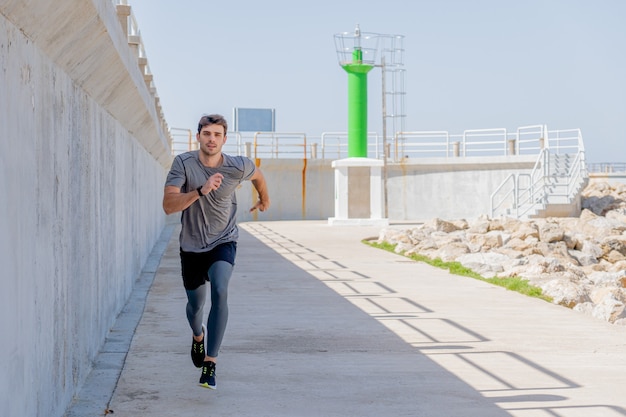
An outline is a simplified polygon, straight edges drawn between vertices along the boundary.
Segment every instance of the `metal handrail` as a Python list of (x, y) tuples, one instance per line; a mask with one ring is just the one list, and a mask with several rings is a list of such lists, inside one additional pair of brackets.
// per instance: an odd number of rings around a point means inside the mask
[[(515, 214), (518, 219), (520, 216), (520, 207), (522, 207), (521, 201), (532, 201), (532, 197), (534, 194), (534, 185), (531, 174), (525, 174), (524, 173), (516, 175), (515, 188)], [(527, 179), (528, 187), (524, 188), (520, 185), (523, 179)]]
[[(250, 153), (247, 153), (243, 142), (242, 141), (242, 137), (240, 132), (228, 131), (227, 134), (227, 140), (223, 147), (223, 151), (228, 154), (235, 155), (247, 155)], [(233, 136), (235, 136), (235, 141), (229, 139)]]
[[(549, 131), (545, 125), (531, 125), (518, 128), (516, 133), (508, 133), (505, 128), (467, 130), (461, 135), (453, 135), (446, 131), (419, 131), (397, 132), (394, 141), (395, 157), (397, 161), (406, 157), (432, 156), (434, 148), (442, 152), (445, 148), (445, 155), (451, 155), (460, 157), (477, 156), (508, 156), (513, 153), (519, 155), (523, 154), (530, 155), (535, 154), (546, 148), (550, 148), (558, 152), (564, 150), (574, 153), (584, 149), (580, 129), (558, 130)], [(511, 139), (515, 141), (514, 151), (509, 153), (509, 143)], [(471, 140), (480, 136), (484, 140)], [(458, 152), (451, 148), (459, 146)], [(428, 138), (429, 142), (424, 142), (423, 138)], [(495, 136), (498, 140), (492, 140)], [(412, 142), (412, 138), (417, 140)], [(454, 141), (458, 137), (458, 142)], [(405, 152), (400, 152), (401, 148)]]
[[(283, 132), (279, 133), (275, 132), (254, 132), (253, 152), (255, 160), (261, 156), (261, 152), (259, 152), (259, 148), (270, 147), (270, 155), (277, 158), (280, 153), (284, 154), (287, 153), (299, 153), (302, 151), (294, 152), (285, 151), (286, 148), (293, 146), (297, 148), (302, 148), (303, 154), (303, 158), (307, 160), (306, 134), (299, 132)], [(295, 139), (298, 141), (294, 144), (286, 144), (284, 149), (279, 149), (279, 140), (286, 140)], [(259, 140), (264, 136), (268, 136), (271, 140), (270, 144), (263, 143)]]
[[(576, 155), (571, 166), (565, 175), (567, 179), (566, 184), (558, 184), (561, 186), (565, 185), (565, 193), (548, 193), (546, 178), (551, 176), (550, 161), (551, 154), (548, 148), (542, 150), (529, 174), (510, 174), (491, 195), (491, 216), (495, 217), (504, 204), (506, 198), (513, 195), (516, 218), (520, 218), (537, 208), (537, 204), (545, 205), (549, 203), (549, 196), (566, 197), (569, 201), (576, 196), (586, 179), (585, 151), (579, 151)], [(500, 194), (505, 187), (509, 187), (501, 202), (495, 202), (496, 197)], [(513, 186), (509, 184), (513, 176), (515, 178)], [(527, 186), (522, 185), (523, 180), (527, 180)]]
[[(494, 129), (480, 129), (466, 130), (463, 132), (462, 147), (462, 156), (468, 156), (468, 144), (477, 146), (482, 152), (497, 152), (499, 148), (484, 148), (483, 145), (502, 145), (503, 155), (507, 155), (507, 130), (504, 128), (496, 128)], [(486, 140), (478, 141), (470, 141), (467, 137), (479, 136), (483, 138), (493, 136), (503, 136), (504, 138), (501, 144), (497, 141)]]
[(580, 129), (567, 129), (565, 130), (559, 130), (549, 131), (550, 138), (546, 138), (545, 143), (546, 147), (552, 149), (556, 154), (569, 153), (577, 153), (580, 151), (584, 151), (584, 144), (582, 140), (582, 135)]
[[(427, 149), (422, 149), (422, 152), (427, 153), (443, 152), (447, 158), (449, 156), (453, 153), (450, 148), (450, 134), (446, 131), (407, 131), (403, 132), (397, 132), (394, 137), (394, 161), (400, 161), (400, 153), (405, 154), (404, 150), (408, 148), (429, 148)], [(409, 143), (407, 144), (406, 138), (426, 139), (430, 142)], [(446, 142), (440, 143), (436, 138), (444, 138)], [(402, 152), (400, 152), (400, 147), (402, 147)], [(403, 145), (399, 145), (401, 141)]]
[[(512, 206), (514, 206), (517, 199), (515, 195), (516, 189), (515, 183), (516, 179), (516, 174), (510, 174), (490, 196), (490, 213), (492, 213), (492, 217), (494, 217), (494, 213), (503, 206), (506, 201), (512, 196)], [(504, 195), (504, 197), (497, 203), (495, 203), (495, 199), (502, 189), (506, 186), (509, 181), (511, 181), (512, 185)]]
[[(171, 144), (171, 155), (175, 156), (181, 153), (197, 149), (197, 142), (192, 141), (192, 133), (191, 129), (177, 128), (171, 127), (169, 134), (172, 139)], [(178, 140), (176, 139), (181, 136), (185, 136), (185, 140)], [(181, 132), (179, 133), (173, 133), (175, 132)]]
[(600, 173), (604, 174), (621, 173), (626, 173), (626, 163), (611, 163), (605, 162), (603, 163), (596, 163), (586, 164), (587, 171), (591, 173)]
[[(520, 155), (525, 150), (533, 150), (540, 151), (544, 146), (545, 139), (544, 138), (545, 134), (544, 133), (545, 125), (531, 125), (527, 126), (519, 127), (516, 132), (515, 138), (515, 154)], [(525, 147), (523, 146), (528, 143), (535, 143), (538, 144), (534, 147)], [(524, 136), (533, 134), (535, 136), (530, 139), (523, 139)], [(536, 131), (534, 131), (538, 129), (539, 130), (538, 135)], [(523, 131), (530, 131), (526, 133)], [(537, 140), (537, 136), (538, 136), (539, 140)]]
[[(566, 150), (573, 154), (584, 150), (580, 129), (548, 131), (546, 127), (542, 129), (540, 125), (519, 127), (516, 133), (505, 133), (506, 129), (466, 130), (463, 135), (453, 135), (446, 131), (399, 131), (394, 135), (393, 143), (387, 143), (388, 158), (394, 158), (396, 162), (417, 157), (457, 157), (510, 156), (514, 154), (530, 156), (538, 154), (545, 148), (558, 153)], [(306, 135), (306, 143), (321, 150), (322, 159), (333, 157), (340, 158), (348, 156), (348, 132), (324, 132), (320, 139), (312, 139), (304, 133), (272, 132), (257, 132), (264, 138), (268, 135), (280, 138), (291, 135), (300, 135), (300, 147), (304, 146), (304, 139)], [(294, 143), (289, 143), (282, 149), (276, 149), (263, 155), (271, 158), (288, 158), (309, 153), (308, 157), (317, 158), (317, 153), (312, 150), (308, 152), (293, 151)], [(382, 158), (385, 154), (380, 137), (376, 132), (368, 132), (368, 151), (375, 154), (376, 159)], [(229, 132), (229, 135), (237, 135), (236, 151), (240, 154), (251, 154), (252, 150), (244, 149), (243, 134), (248, 134), (246, 141), (253, 142), (253, 132)], [(483, 133), (482, 138), (498, 138), (498, 140), (472, 140), (480, 136), (477, 132)], [(231, 140), (226, 146), (232, 149), (235, 145)], [(265, 148), (267, 144), (260, 142), (256, 145)], [(513, 148), (512, 139), (516, 142)], [(286, 139), (279, 139), (284, 143)]]
[[(517, 183), (518, 191), (517, 211), (516, 214), (518, 218), (525, 215), (539, 203), (545, 203), (546, 199), (545, 179), (549, 170), (549, 153), (548, 149), (543, 149), (538, 157), (530, 174), (525, 174), (529, 176), (529, 187), (524, 194), (519, 188), (519, 178)], [(526, 177), (523, 174), (518, 177)], [(525, 199), (521, 196), (527, 195)], [(523, 207), (523, 211), (519, 209)]]
[[(572, 198), (576, 191), (577, 191), (575, 187), (579, 186), (584, 180), (584, 173), (586, 173), (585, 155), (584, 151), (578, 152), (570, 170), (568, 172), (567, 197)], [(575, 172), (571, 172), (575, 169)]]
[[(321, 149), (322, 159), (326, 159), (327, 137), (336, 137), (337, 141), (337, 145), (336, 147), (338, 160), (343, 155), (347, 155), (348, 143), (348, 132), (323, 132), (321, 136)], [(370, 138), (374, 138), (374, 150), (375, 158), (378, 159), (380, 155), (379, 137), (378, 133), (374, 132), (367, 132), (368, 144), (369, 149), (371, 147), (369, 141)], [(345, 148), (347, 152), (341, 152)]]
[[(118, 18), (122, 27), (122, 29), (126, 31), (125, 36), (129, 47), (137, 59), (137, 63), (147, 87), (153, 99), (159, 125), (165, 134), (169, 134), (169, 130), (158, 95), (153, 75), (152, 75), (139, 28), (137, 21), (127, 0), (111, 0), (118, 14)], [(172, 155), (174, 151), (172, 143), (174, 138), (170, 135), (167, 139), (170, 145)]]
[[(193, 133), (191, 129), (171, 127), (169, 133), (172, 139), (171, 146), (171, 155), (175, 156), (181, 153), (200, 149), (197, 141), (193, 139)], [(227, 137), (236, 136), (236, 141), (234, 145), (228, 140), (224, 146), (224, 152), (231, 154), (229, 150), (234, 149), (232, 154), (243, 155), (244, 151), (241, 141), (241, 134), (238, 132), (227, 132)], [(181, 136), (185, 138), (182, 140), (177, 140)]]

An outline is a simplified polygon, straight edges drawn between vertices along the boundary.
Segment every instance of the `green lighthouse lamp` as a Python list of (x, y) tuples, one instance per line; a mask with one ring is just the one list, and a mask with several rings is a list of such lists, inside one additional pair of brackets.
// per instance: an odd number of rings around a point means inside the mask
[(335, 42), (340, 66), (348, 73), (348, 157), (367, 157), (368, 100), (367, 73), (374, 68), (378, 46), (378, 36), (374, 34), (362, 33), (358, 24), (353, 33), (346, 32), (335, 35)]
[(387, 219), (382, 217), (382, 191), (381, 170), (384, 160), (368, 158), (368, 108), (367, 75), (375, 66), (379, 35), (363, 33), (357, 24), (355, 32), (346, 32), (335, 35), (335, 44), (340, 66), (344, 69), (348, 76), (348, 158), (333, 161), (332, 166), (335, 171), (335, 216), (328, 219), (330, 225), (388, 225)]

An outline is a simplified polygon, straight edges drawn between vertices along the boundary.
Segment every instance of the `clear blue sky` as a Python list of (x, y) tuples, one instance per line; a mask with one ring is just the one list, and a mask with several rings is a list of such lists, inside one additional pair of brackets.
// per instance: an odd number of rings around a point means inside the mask
[[(467, 129), (506, 128), (513, 132), (519, 126), (546, 124), (549, 129), (581, 128), (589, 162), (626, 162), (626, 1), (620, 0), (384, 0), (321, 0), (301, 2), (291, 0), (237, 1), (185, 0), (128, 0), (139, 25), (148, 60), (169, 127), (194, 129), (202, 113), (222, 113), (231, 121), (233, 108), (276, 108), (276, 130), (284, 132), (303, 132), (313, 138), (325, 131), (347, 131), (347, 75), (338, 64), (333, 34), (352, 31), (358, 23), (362, 32), (404, 35), (406, 82), (406, 130), (447, 130), (453, 135)], [(369, 130), (381, 132), (381, 77), (379, 68), (369, 73)]]

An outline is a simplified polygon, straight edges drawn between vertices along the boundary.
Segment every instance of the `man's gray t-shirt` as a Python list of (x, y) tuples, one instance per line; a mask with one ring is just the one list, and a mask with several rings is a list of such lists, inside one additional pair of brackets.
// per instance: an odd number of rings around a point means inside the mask
[(238, 238), (238, 231), (236, 223), (237, 205), (235, 191), (240, 183), (251, 178), (256, 168), (253, 162), (248, 158), (241, 156), (231, 156), (223, 153), (223, 162), (221, 166), (214, 168), (205, 167), (199, 160), (198, 151), (191, 151), (176, 156), (166, 180), (165, 186), (172, 186), (179, 187), (182, 192), (190, 192), (205, 184), (209, 177), (217, 172), (221, 173), (224, 177), (219, 188), (200, 198), (182, 212), (181, 222), (180, 247), (184, 252), (204, 252), (209, 251), (221, 243), (230, 242), (236, 242)]

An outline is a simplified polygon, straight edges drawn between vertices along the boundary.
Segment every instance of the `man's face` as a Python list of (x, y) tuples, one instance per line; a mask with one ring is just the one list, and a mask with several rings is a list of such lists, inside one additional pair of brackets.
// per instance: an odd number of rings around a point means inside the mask
[(226, 137), (223, 126), (216, 124), (211, 124), (203, 127), (197, 137), (200, 147), (200, 151), (210, 156), (220, 154), (223, 146), (226, 141)]

